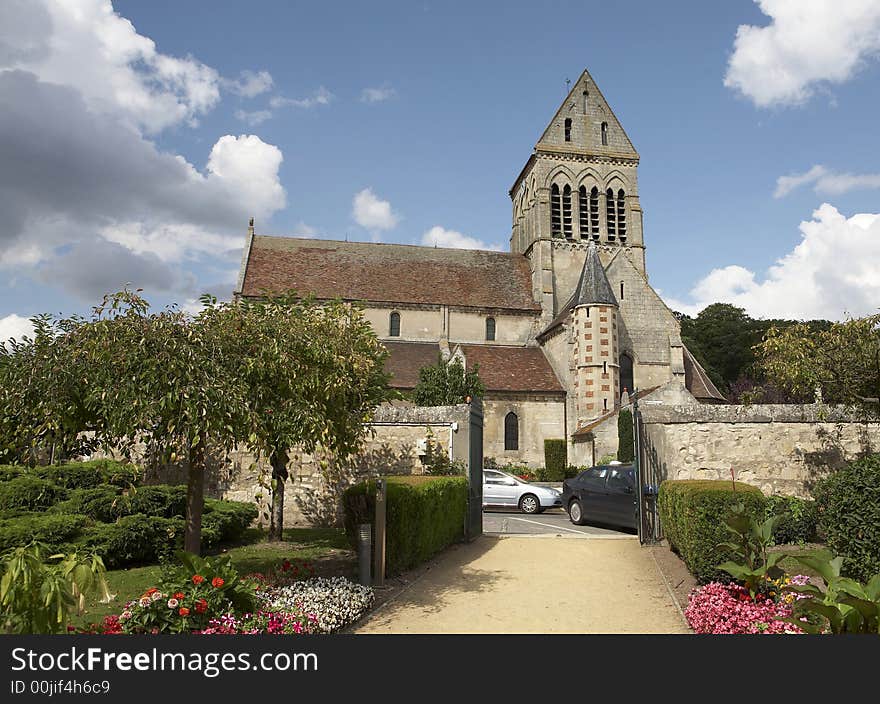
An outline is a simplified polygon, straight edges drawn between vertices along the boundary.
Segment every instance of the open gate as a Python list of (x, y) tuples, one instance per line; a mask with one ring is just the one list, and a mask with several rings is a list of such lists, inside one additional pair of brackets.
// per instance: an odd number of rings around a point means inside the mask
[(633, 393), (633, 417), (639, 516), (638, 529), (640, 543), (644, 545), (656, 544), (662, 540), (662, 527), (660, 523), (657, 501), (659, 486), (662, 479), (661, 467), (656, 450), (645, 432), (645, 426), (638, 405), (638, 391)]

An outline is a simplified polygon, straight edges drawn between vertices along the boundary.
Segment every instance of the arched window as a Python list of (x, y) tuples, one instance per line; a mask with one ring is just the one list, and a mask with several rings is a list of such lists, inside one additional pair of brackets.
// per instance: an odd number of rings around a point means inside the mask
[(626, 212), (625, 193), (621, 188), (617, 195), (617, 234), (621, 241), (626, 241)]
[(566, 118), (564, 124), (564, 138), (566, 142), (571, 142), (571, 132), (572, 122), (571, 118)]
[(616, 211), (614, 191), (609, 187), (606, 192), (606, 215), (607, 235), (608, 241), (613, 241), (616, 236)]
[(589, 236), (589, 199), (585, 185), (579, 188), (579, 234), (581, 239), (587, 239)]
[(392, 312), (390, 316), (389, 336), (396, 337), (400, 336), (400, 314), (397, 312)]
[(496, 322), (494, 318), (488, 317), (486, 320), (486, 341), (494, 341), (496, 332)]
[(608, 146), (608, 124), (605, 122), (601, 122), (601, 142), (603, 146)]
[(504, 421), (504, 436), (505, 450), (519, 450), (518, 438), (519, 434), (518, 423), (518, 416), (512, 411), (506, 414)]
[(620, 390), (621, 394), (625, 390), (631, 394), (634, 388), (633, 367), (633, 361), (631, 356), (627, 353), (623, 353), (620, 357), (619, 361), (620, 373)]
[(570, 240), (572, 237), (572, 208), (571, 187), (567, 185), (563, 188), (562, 201), (562, 213), (563, 235)]
[(561, 203), (560, 191), (557, 184), (553, 184), (551, 188), (551, 232), (552, 236), (557, 237), (561, 236), (562, 228)]
[(591, 190), (590, 195), (590, 228), (592, 237), (595, 241), (599, 239), (599, 194), (598, 189), (595, 185)]
[(586, 116), (588, 109), (588, 95), (589, 97), (588, 91), (584, 90), (582, 95), (583, 101), (583, 112)]

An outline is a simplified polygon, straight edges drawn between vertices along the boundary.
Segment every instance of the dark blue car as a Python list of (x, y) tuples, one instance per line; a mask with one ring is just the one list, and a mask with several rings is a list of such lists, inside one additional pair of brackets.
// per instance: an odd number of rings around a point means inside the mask
[(593, 467), (583, 471), (575, 477), (564, 481), (562, 498), (563, 506), (574, 524), (598, 523), (637, 529), (637, 494), (635, 488), (635, 469), (633, 464), (611, 464)]

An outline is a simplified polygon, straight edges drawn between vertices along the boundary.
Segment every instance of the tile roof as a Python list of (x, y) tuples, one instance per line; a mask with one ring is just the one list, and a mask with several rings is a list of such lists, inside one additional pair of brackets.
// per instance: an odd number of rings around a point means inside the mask
[(418, 381), (418, 374), (421, 367), (435, 365), (440, 353), (439, 343), (425, 343), (397, 341), (383, 341), (383, 345), (388, 349), (389, 355), (385, 363), (385, 371), (392, 375), (389, 386), (398, 389), (413, 389)]
[(303, 294), (312, 293), (319, 299), (340, 298), (376, 302), (453, 305), (539, 312), (541, 307), (533, 300), (529, 263), (525, 256), (501, 252), (425, 247), (395, 244), (357, 243), (323, 240), (264, 236), (254, 236), (248, 257), (241, 292), (245, 296), (256, 296), (294, 289)]
[(532, 392), (550, 392), (563, 393), (564, 390), (542, 350), (536, 347), (512, 347), (496, 345), (461, 345), (469, 368), (476, 363), (480, 366), (480, 376), (487, 391)]
[(685, 372), (685, 386), (697, 400), (705, 402), (714, 402), (727, 403), (727, 400), (720, 392), (710, 379), (700, 364), (693, 356), (687, 348), (683, 346), (683, 352)]

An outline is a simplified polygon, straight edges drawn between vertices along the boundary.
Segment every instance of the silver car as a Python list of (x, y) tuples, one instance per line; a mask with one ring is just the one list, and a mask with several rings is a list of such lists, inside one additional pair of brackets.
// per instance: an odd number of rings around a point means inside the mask
[(548, 508), (562, 507), (562, 493), (555, 489), (531, 484), (507, 473), (496, 470), (483, 469), (483, 507), (518, 507), (523, 513), (532, 514), (539, 513)]

